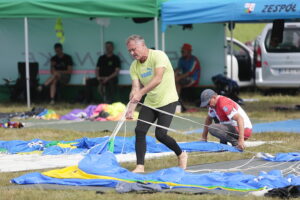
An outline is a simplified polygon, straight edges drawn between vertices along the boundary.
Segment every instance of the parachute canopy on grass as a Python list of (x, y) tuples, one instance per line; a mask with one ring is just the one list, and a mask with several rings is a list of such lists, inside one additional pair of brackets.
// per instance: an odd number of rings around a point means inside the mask
[(76, 17), (154, 17), (158, 15), (158, 5), (157, 0), (46, 0), (0, 0), (0, 18), (15, 18), (30, 17), (39, 18)]
[[(28, 141), (15, 140), (9, 141), (0, 141), (0, 149), (4, 150), (8, 153), (12, 154), (25, 153), (39, 153), (43, 155), (77, 154), (81, 153), (98, 154), (107, 151), (108, 146), (106, 145), (109, 138), (110, 137), (84, 138), (86, 137), (71, 141), (47, 141), (39, 139), (35, 139)], [(231, 146), (217, 143), (209, 142), (196, 141), (194, 142), (179, 143), (179, 146), (184, 150), (188, 152), (219, 152), (223, 151), (238, 152), (240, 151)], [(135, 137), (125, 137), (127, 138), (117, 136), (114, 140), (114, 154), (127, 153), (131, 153), (135, 152)], [(156, 153), (167, 152), (172, 151), (164, 145), (156, 142), (156, 139), (150, 136), (146, 136), (147, 148), (147, 153)]]
[(84, 159), (80, 161), (79, 165), (56, 170), (52, 170), (44, 173), (38, 173), (38, 172), (26, 174), (12, 180), (13, 183), (20, 184), (58, 184), (62, 185), (91, 186), (96, 186), (115, 187), (118, 182), (129, 182), (127, 183), (139, 182), (160, 184), (162, 188), (179, 187), (199, 188), (210, 189), (220, 189), (243, 192), (259, 190), (263, 189), (264, 187), (271, 188), (275, 188), (284, 187), (290, 185), (300, 185), (300, 180), (298, 176), (290, 175), (283, 177), (279, 170), (275, 170), (267, 173), (265, 172), (260, 173), (259, 176), (250, 175), (239, 172), (231, 173), (227, 173), (219, 172), (199, 174), (189, 173), (178, 167), (159, 170), (145, 175), (141, 174), (133, 173), (122, 167), (117, 162), (115, 156), (111, 153), (108, 152), (101, 155), (87, 155)]

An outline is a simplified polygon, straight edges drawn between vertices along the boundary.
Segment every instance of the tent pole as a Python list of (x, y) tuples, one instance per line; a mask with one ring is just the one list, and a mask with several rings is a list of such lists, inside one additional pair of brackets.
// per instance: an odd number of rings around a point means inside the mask
[(29, 109), (31, 105), (30, 98), (30, 83), (29, 79), (30, 81), (29, 72), (29, 52), (28, 35), (28, 21), (26, 16), (24, 19), (24, 29), (25, 45), (25, 58), (26, 74), (26, 80), (27, 96), (27, 106)]
[(158, 42), (158, 19), (156, 16), (154, 19), (154, 34), (155, 48), (157, 51), (159, 49)]
[(101, 51), (100, 55), (103, 55), (104, 53), (104, 26), (100, 25), (100, 44), (101, 42), (100, 47), (101, 47), (100, 50)]
[(165, 51), (165, 32), (162, 32), (161, 39), (161, 43), (162, 51)]
[(234, 49), (233, 44), (233, 23), (234, 22), (230, 21), (230, 28), (231, 26), (230, 31), (231, 42), (230, 40), (231, 43), (231, 47), (230, 51), (231, 57), (231, 62), (230, 64), (232, 65), (230, 66), (231, 68), (230, 72), (231, 70), (230, 77), (232, 80), (233, 78), (233, 47)]
[(224, 40), (223, 38), (224, 46), (224, 65), (225, 63), (224, 71), (224, 75), (226, 75), (226, 77), (229, 77), (229, 73), (228, 75), (229, 69), (228, 69), (229, 67), (227, 61), (228, 60), (227, 55), (228, 50), (227, 37), (227, 28), (226, 30), (227, 25), (226, 23), (222, 24), (224, 25), (223, 29), (224, 35)]

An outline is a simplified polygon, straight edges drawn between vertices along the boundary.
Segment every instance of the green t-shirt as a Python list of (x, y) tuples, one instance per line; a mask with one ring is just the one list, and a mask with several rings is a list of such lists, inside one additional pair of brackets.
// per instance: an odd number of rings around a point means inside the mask
[(149, 53), (147, 59), (143, 64), (136, 60), (131, 64), (130, 69), (131, 80), (139, 80), (143, 86), (147, 85), (151, 81), (153, 77), (155, 72), (155, 68), (164, 67), (165, 69), (161, 83), (154, 88), (148, 92), (144, 102), (144, 104), (152, 107), (157, 108), (167, 105), (176, 101), (178, 101), (178, 96), (175, 83), (174, 71), (171, 64), (169, 59), (166, 54), (162, 51), (149, 49)]

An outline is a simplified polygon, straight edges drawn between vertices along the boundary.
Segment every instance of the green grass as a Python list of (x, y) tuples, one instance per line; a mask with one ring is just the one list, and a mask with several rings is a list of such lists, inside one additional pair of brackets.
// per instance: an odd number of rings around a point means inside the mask
[[(10, 188), (6, 188), (12, 185), (9, 181), (13, 178), (29, 172), (15, 172), (13, 173), (1, 173), (0, 180), (0, 186), (1, 200), (26, 199), (30, 200), (77, 199), (121, 199), (123, 200), (136, 199), (206, 199), (210, 200), (217, 199), (270, 199), (270, 198), (246, 196), (248, 197), (218, 195), (199, 195), (177, 194), (118, 194), (114, 192), (109, 192), (103, 195), (95, 194), (95, 191), (72, 190), (55, 190)], [(267, 144), (256, 147), (247, 148), (245, 153), (232, 153), (228, 152), (220, 153), (201, 153), (197, 152), (189, 154), (188, 166), (192, 165), (242, 159), (249, 159), (255, 154), (252, 152), (263, 152), (272, 153), (298, 151), (299, 147), (300, 134), (285, 133), (279, 132), (270, 132), (262, 134), (254, 134), (249, 141), (261, 140), (266, 141), (282, 141), (282, 143), (274, 145)], [(252, 119), (263, 121), (272, 121), (292, 119), (296, 119), (300, 118), (300, 111), (275, 111), (274, 106), (293, 106), (299, 103), (300, 96), (289, 96), (283, 95), (263, 96), (258, 93), (252, 93), (248, 92), (241, 95), (242, 98), (248, 98), (259, 99), (255, 102), (247, 102), (243, 107)], [(37, 128), (29, 128), (27, 129), (0, 129), (0, 136), (1, 140), (30, 140), (36, 138), (47, 140), (74, 140), (85, 136), (90, 137), (100, 137), (108, 134), (104, 132), (84, 132), (65, 130), (57, 130)], [(170, 156), (146, 161), (146, 170), (149, 172), (164, 168), (172, 167), (177, 165), (177, 158), (174, 156)], [(85, 105), (60, 104), (50, 107), (45, 104), (43, 105), (34, 105), (38, 107), (42, 106), (53, 109), (60, 114), (64, 114), (75, 108), (81, 108)], [(28, 110), (26, 105), (18, 104), (11, 105), (9, 104), (0, 104), (0, 108), (1, 112), (11, 112), (24, 111)], [(181, 135), (174, 133), (169, 133), (178, 141), (192, 141), (198, 139), (199, 135), (195, 134), (189, 135)], [(207, 110), (203, 109), (196, 113), (184, 114), (183, 116), (205, 117)], [(131, 171), (135, 167), (135, 163), (121, 163), (121, 165)], [(133, 135), (133, 130), (127, 130), (127, 136)], [(46, 169), (42, 170), (33, 170), (39, 172), (48, 171)], [(209, 135), (209, 140), (217, 140)], [(120, 131), (119, 136), (122, 136), (124, 133)], [(153, 132), (148, 134), (154, 136)]]
[[(242, 42), (251, 41), (255, 40), (255, 39), (261, 32), (265, 26), (267, 24), (262, 23), (258, 23), (252, 24), (244, 23), (246, 24), (236, 24), (233, 33), (233, 37)], [(228, 29), (227, 30), (227, 36), (230, 37), (230, 33)]]

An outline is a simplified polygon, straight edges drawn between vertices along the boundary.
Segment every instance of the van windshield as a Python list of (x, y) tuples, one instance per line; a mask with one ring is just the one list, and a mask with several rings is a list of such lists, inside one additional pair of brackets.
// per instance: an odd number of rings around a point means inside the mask
[(265, 46), (267, 51), (270, 52), (300, 52), (300, 28), (285, 28), (283, 34), (283, 38), (282, 42), (278, 42), (278, 40), (277, 38), (273, 38), (271, 41), (271, 30), (269, 30), (267, 36), (265, 40)]

